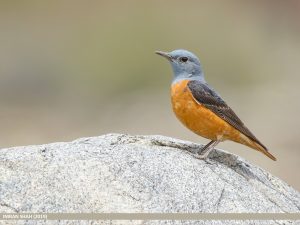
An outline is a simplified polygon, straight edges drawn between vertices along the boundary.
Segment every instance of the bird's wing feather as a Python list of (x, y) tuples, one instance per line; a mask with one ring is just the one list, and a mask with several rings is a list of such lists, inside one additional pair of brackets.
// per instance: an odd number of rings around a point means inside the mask
[(219, 117), (228, 123), (253, 141), (257, 142), (260, 145), (266, 149), (266, 148), (251, 132), (238, 117), (234, 112), (226, 103), (215, 91), (205, 84), (199, 81), (195, 80), (190, 80), (187, 85), (194, 99), (199, 103), (203, 105), (207, 108), (213, 112)]

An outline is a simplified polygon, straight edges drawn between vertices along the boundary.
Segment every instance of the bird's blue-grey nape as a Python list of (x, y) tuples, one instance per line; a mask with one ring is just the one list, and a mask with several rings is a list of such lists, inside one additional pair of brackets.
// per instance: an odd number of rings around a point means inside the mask
[(197, 56), (187, 50), (179, 49), (180, 50), (175, 50), (171, 52), (168, 52), (156, 51), (156, 53), (166, 58), (170, 61), (173, 71), (174, 76), (173, 79), (172, 83), (175, 83), (181, 80), (198, 80), (204, 82), (205, 82), (204, 76), (201, 65), (200, 61)]

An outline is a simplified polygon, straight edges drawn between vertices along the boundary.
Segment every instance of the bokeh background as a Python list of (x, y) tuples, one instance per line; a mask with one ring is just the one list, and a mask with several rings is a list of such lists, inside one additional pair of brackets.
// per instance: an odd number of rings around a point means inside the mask
[(206, 144), (209, 141), (195, 135), (182, 126), (172, 113), (169, 96), (169, 87), (172, 76), (170, 66), (167, 61), (154, 54), (155, 50), (169, 51), (180, 48), (191, 50), (199, 56), (203, 65), (207, 81), (217, 90), (240, 117), (279, 160), (273, 162), (261, 154), (241, 145), (229, 142), (220, 144), (219, 148), (225, 149), (242, 156), (279, 177), (300, 191), (299, 169), (300, 123), (300, 72), (300, 1), (174, 1), (141, 1), (137, 0), (115, 1), (29, 1), (0, 1), (0, 14), (0, 144), (1, 148), (20, 145), (38, 144), (61, 141), (67, 141), (86, 136), (95, 136), (111, 132), (137, 134), (160, 134)]

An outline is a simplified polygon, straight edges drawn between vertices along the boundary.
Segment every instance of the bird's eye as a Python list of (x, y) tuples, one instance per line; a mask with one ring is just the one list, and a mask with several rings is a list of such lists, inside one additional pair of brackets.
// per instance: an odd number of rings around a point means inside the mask
[(182, 62), (187, 62), (188, 61), (188, 57), (181, 57), (178, 59)]

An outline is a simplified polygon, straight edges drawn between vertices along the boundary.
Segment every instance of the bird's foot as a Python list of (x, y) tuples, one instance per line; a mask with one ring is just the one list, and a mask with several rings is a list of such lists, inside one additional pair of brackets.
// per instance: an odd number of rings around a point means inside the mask
[(198, 159), (205, 160), (205, 162), (211, 152), (214, 148), (220, 141), (216, 140), (218, 141), (211, 140), (213, 141), (210, 142), (206, 145), (200, 149), (199, 150), (195, 155), (194, 153), (194, 157)]
[(194, 153), (189, 153), (191, 156), (197, 159), (205, 161), (207, 163), (212, 164), (210, 158), (209, 159), (208, 154), (204, 154)]
[(192, 154), (194, 158), (196, 158), (201, 160), (205, 160), (209, 157), (208, 156), (207, 154), (199, 154), (195, 153), (197, 154)]
[(210, 152), (206, 152), (203, 154), (204, 153), (200, 154), (197, 152), (195, 153), (191, 153), (191, 155), (195, 158), (202, 160), (207, 160)]

